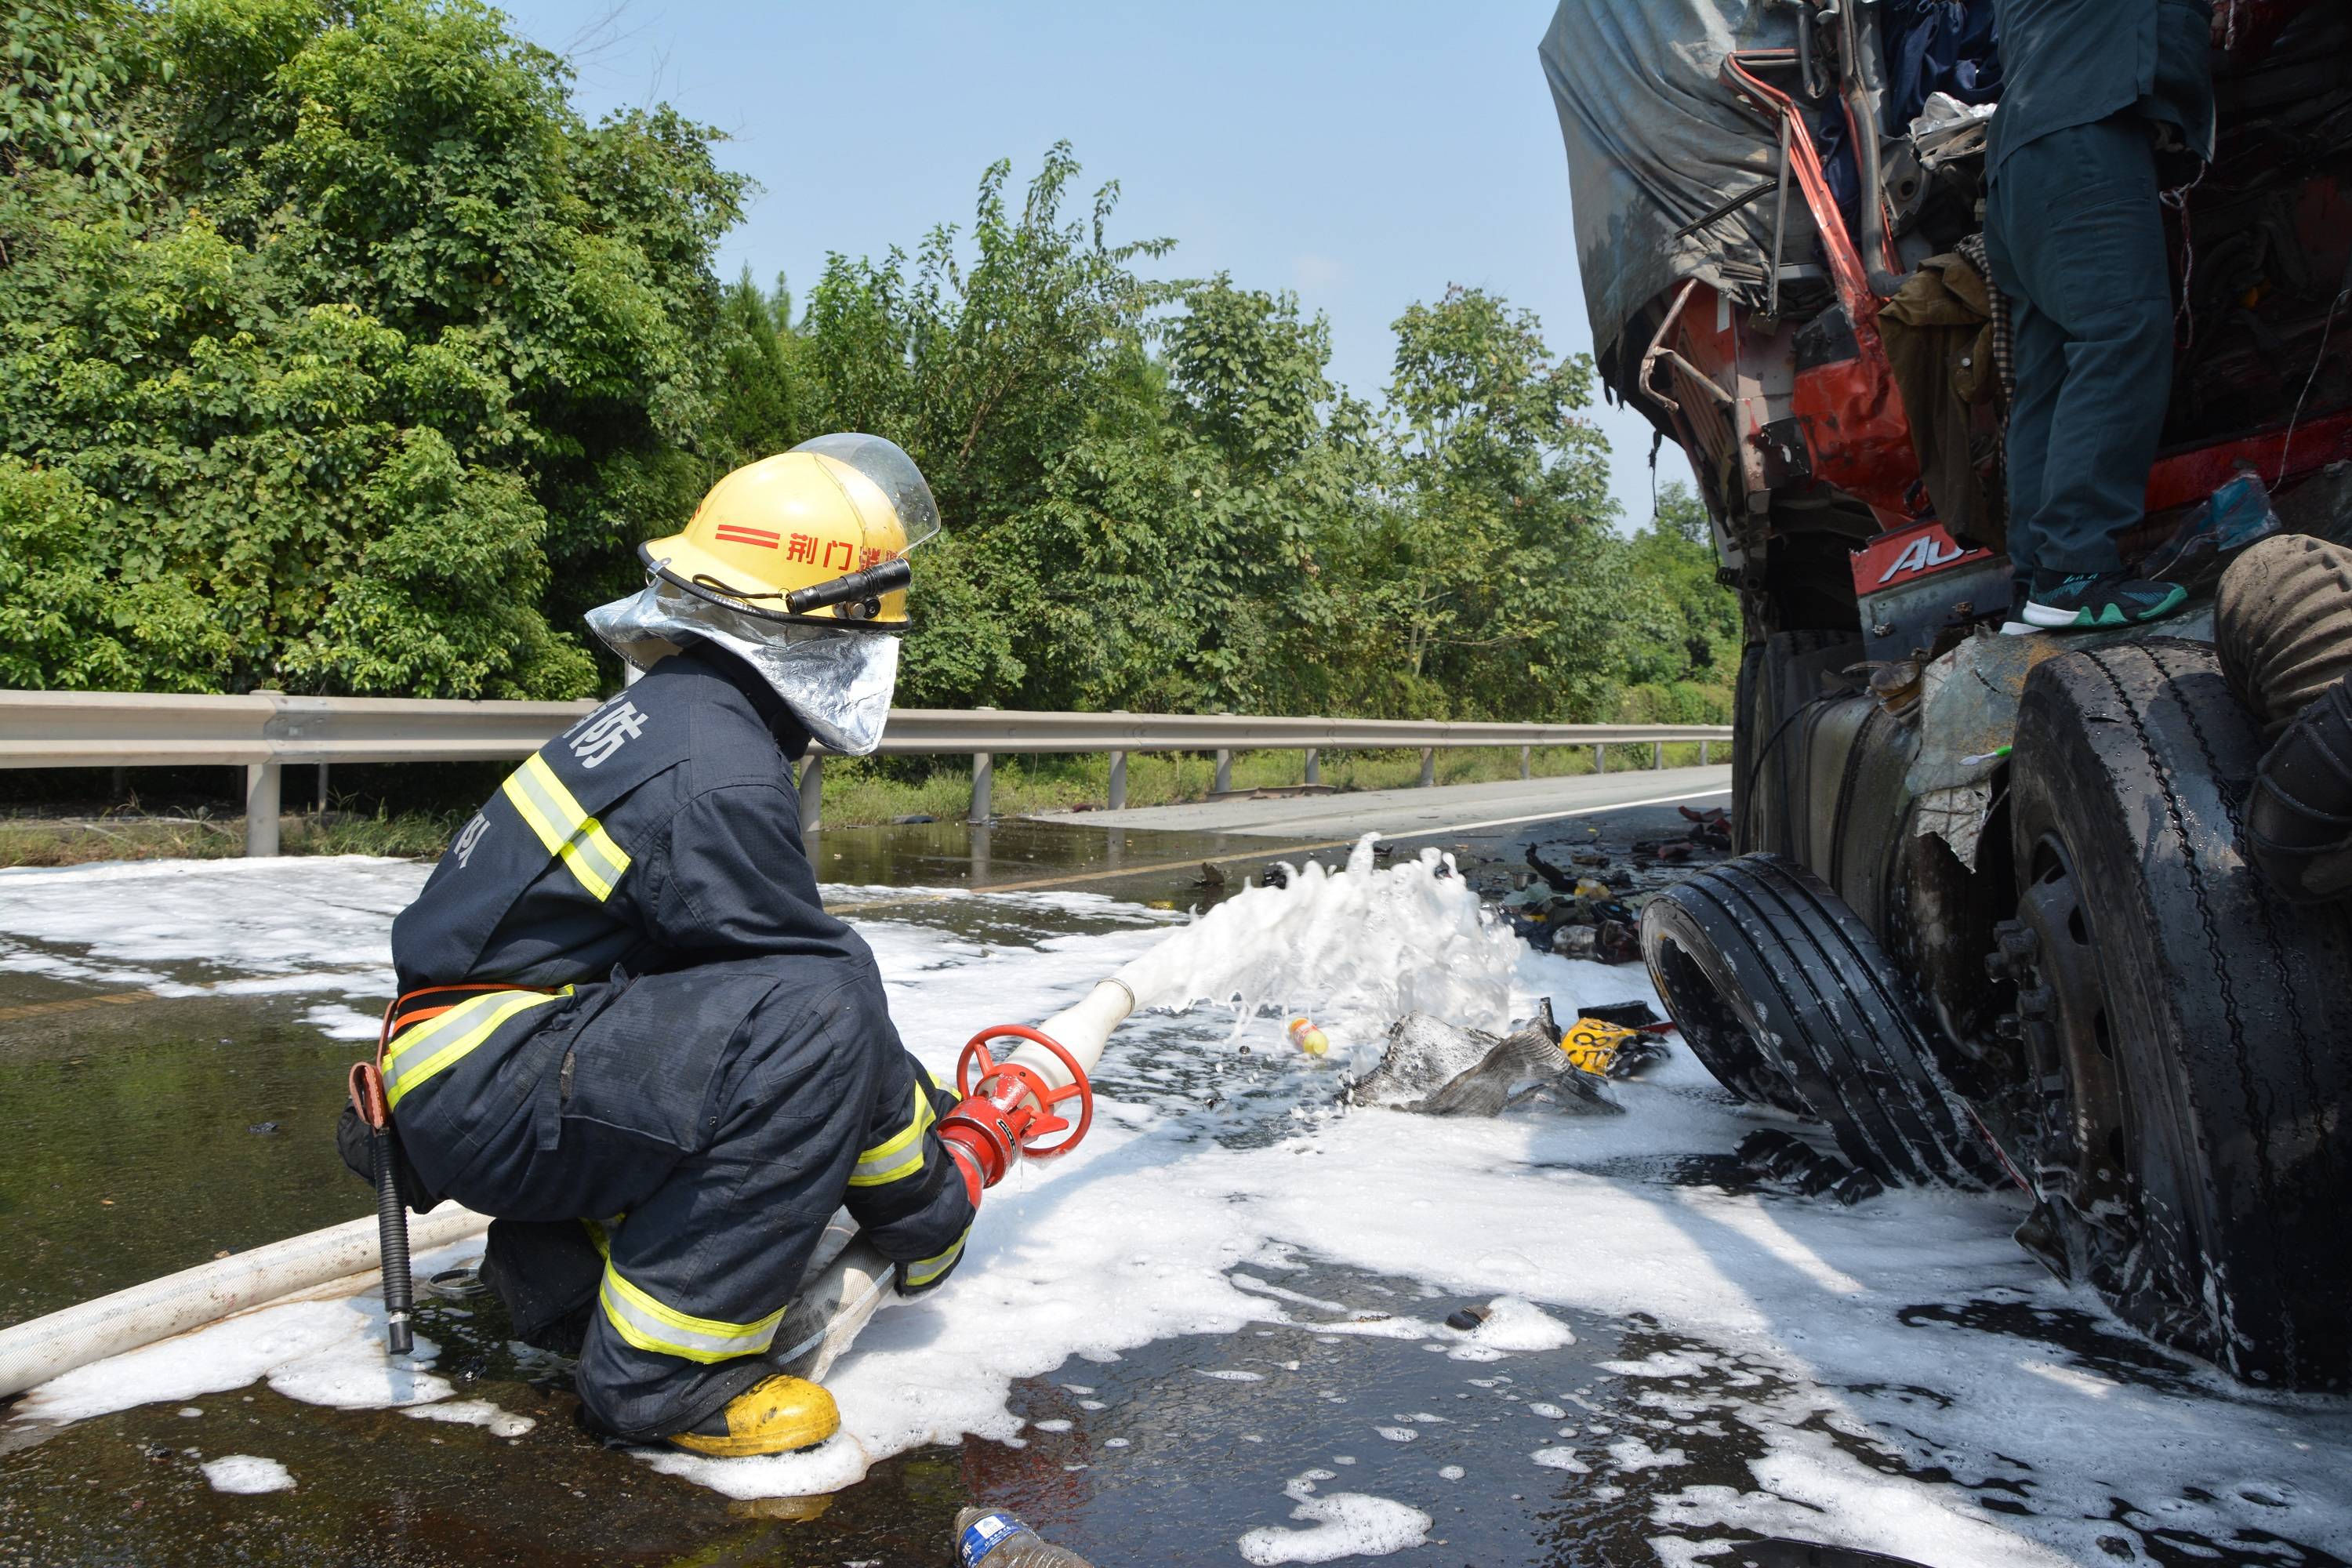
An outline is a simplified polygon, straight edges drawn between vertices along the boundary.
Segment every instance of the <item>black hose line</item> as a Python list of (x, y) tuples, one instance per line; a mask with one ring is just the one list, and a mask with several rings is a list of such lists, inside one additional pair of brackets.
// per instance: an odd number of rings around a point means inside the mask
[(413, 1346), (412, 1325), (413, 1289), (408, 1234), (392, 1134), (388, 1127), (377, 1127), (371, 1131), (372, 1163), (376, 1193), (383, 1301), (386, 1309), (387, 1345), (392, 1355), (409, 1354)]
[(1738, 834), (1746, 819), (1754, 784), (1782, 737), (1793, 722), (1811, 709), (1829, 700), (1854, 695), (1851, 690), (1840, 689), (1819, 693), (1798, 704), (1780, 721), (1750, 764), (1745, 778), (1735, 781), (1738, 790), (1732, 824), (1734, 833)]
[(2316, 903), (2343, 898), (2352, 888), (2352, 690), (2341, 678), (2302, 710), (2260, 762), (2245, 822), (2248, 860), (2280, 896), (2294, 903)]

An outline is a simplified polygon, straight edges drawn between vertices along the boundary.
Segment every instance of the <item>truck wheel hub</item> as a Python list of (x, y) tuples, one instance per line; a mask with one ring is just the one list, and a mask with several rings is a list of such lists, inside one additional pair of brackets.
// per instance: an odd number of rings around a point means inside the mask
[(2018, 987), (2017, 1027), (2032, 1088), (2033, 1182), (2045, 1202), (2064, 1202), (2087, 1222), (2118, 1230), (2126, 1216), (2129, 1183), (2122, 1083), (2115, 1059), (2116, 1028), (2098, 957), (2095, 935), (2069, 852), (2053, 836), (2035, 846), (2031, 879), (2021, 899), (2018, 920), (2001, 927), (2001, 953)]

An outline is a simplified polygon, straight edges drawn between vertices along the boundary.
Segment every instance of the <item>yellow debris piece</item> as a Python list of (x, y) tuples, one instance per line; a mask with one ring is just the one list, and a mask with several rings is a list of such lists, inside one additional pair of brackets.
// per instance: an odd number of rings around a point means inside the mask
[(1579, 1017), (1563, 1034), (1559, 1044), (1573, 1066), (1580, 1071), (1597, 1076), (1606, 1076), (1619, 1051), (1640, 1032), (1591, 1017)]

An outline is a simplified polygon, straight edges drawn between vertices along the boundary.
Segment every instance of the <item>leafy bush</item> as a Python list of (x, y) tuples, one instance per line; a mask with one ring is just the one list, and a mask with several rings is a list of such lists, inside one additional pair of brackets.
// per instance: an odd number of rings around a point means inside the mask
[(1330, 382), (1328, 329), (1286, 293), (1147, 276), (1172, 242), (1115, 238), (1117, 185), (1078, 200), (1079, 164), (1057, 145), (1017, 200), (1002, 161), (982, 175), (971, 220), (876, 259), (835, 256), (805, 298), (714, 278), (709, 261), (749, 186), (713, 161), (714, 134), (663, 107), (586, 124), (569, 105), (566, 68), (472, 0), (24, 0), (0, 28), (0, 679), (15, 685), (497, 697), (579, 696), (618, 672), (582, 635), (580, 611), (639, 582), (634, 546), (679, 526), (718, 474), (828, 429), (870, 429), (906, 446), (937, 490), (946, 528), (919, 560), (900, 700), (919, 704), (1598, 720), (1632, 709), (1701, 716), (1736, 663), (1738, 625), (1689, 496), (1669, 491), (1659, 523), (1629, 540), (1616, 531), (1587, 359), (1554, 360), (1532, 315), (1482, 289), (1452, 288), (1399, 318), (1394, 374), (1377, 407)]
[[(708, 135), (664, 110), (583, 125), (568, 107), (560, 61), (508, 36), (496, 14), (467, 0), (184, 0), (158, 11), (36, 0), (5, 22), (5, 180), (0, 189), (0, 445), (21, 473), (60, 476), (43, 494), (37, 552), (18, 528), (0, 534), (0, 574), (58, 582), (42, 647), (10, 677), (33, 683), (236, 690), (265, 683), (323, 692), (553, 697), (592, 690), (595, 669), (574, 631), (576, 609), (628, 581), (627, 545), (684, 517), (715, 464), (695, 455), (720, 362), (709, 247), (736, 215), (743, 182), (711, 163)], [(20, 483), (8, 482), (15, 508), (37, 504)], [(67, 591), (97, 571), (103, 594)]]

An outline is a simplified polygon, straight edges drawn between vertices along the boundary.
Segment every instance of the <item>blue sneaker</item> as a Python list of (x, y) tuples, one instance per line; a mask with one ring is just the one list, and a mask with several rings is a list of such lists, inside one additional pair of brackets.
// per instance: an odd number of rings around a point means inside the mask
[(2019, 619), (2029, 628), (2045, 630), (2083, 630), (2114, 628), (2158, 621), (2176, 613), (2187, 603), (2187, 590), (2171, 583), (2133, 578), (2125, 573), (2066, 574), (2053, 571), (2037, 571)]

